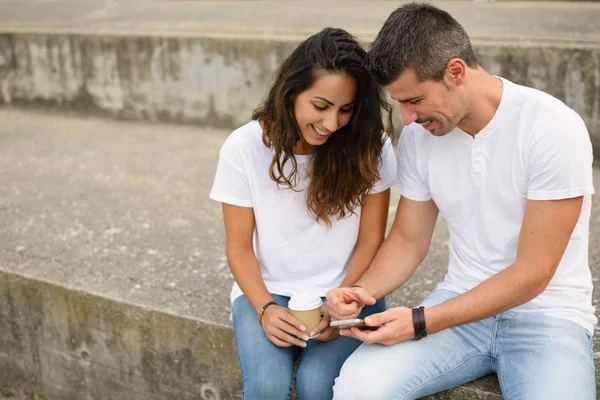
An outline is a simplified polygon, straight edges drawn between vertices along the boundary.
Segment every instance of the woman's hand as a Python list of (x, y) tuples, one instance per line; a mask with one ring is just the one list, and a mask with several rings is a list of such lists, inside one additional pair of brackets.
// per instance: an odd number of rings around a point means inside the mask
[(306, 347), (306, 340), (308, 340), (308, 335), (304, 332), (306, 328), (300, 321), (293, 316), (284, 308), (278, 305), (274, 305), (266, 309), (261, 319), (262, 326), (267, 338), (278, 347), (289, 347), (293, 345), (301, 347)]
[(313, 339), (324, 342), (337, 338), (339, 335), (339, 329), (337, 328), (330, 327), (329, 324), (331, 320), (329, 313), (329, 309), (326, 301), (321, 307), (322, 319), (318, 325), (310, 332), (310, 336), (314, 336), (316, 334), (320, 332), (319, 336)]

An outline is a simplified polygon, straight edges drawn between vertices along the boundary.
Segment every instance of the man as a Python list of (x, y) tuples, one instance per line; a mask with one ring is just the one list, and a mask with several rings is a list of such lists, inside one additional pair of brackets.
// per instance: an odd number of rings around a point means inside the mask
[(375, 331), (344, 329), (340, 333), (366, 342), (347, 360), (334, 387), (335, 399), (416, 399), (496, 372), (505, 399), (595, 399), (595, 377), (591, 337), (597, 321), (591, 304), (592, 284), (588, 260), (588, 235), (592, 186), (592, 153), (589, 135), (581, 118), (560, 101), (546, 94), (488, 74), (476, 61), (467, 33), (448, 13), (427, 4), (406, 4), (392, 13), (373, 44), (368, 60), (371, 73), (399, 104), (405, 128), (398, 143), (397, 188), (402, 195), (391, 231), (370, 267), (354, 288), (336, 288), (326, 295), (333, 319), (354, 318), (362, 308), (405, 284), (426, 255), (439, 211), (447, 222), (450, 234), (448, 271), (442, 283), (416, 308), (396, 307), (367, 318), (367, 325), (380, 327)]

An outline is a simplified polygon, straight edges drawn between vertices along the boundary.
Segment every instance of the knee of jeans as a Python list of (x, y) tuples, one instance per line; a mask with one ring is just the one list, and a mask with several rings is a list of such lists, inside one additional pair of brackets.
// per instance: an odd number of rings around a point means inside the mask
[(291, 385), (287, 383), (285, 379), (281, 379), (281, 377), (273, 376), (271, 378), (263, 379), (253, 379), (252, 377), (244, 379), (243, 397), (249, 399), (285, 399), (289, 398), (291, 390)]
[(295, 388), (298, 400), (331, 400), (333, 395), (332, 387), (333, 383), (332, 381), (326, 382), (321, 381), (307, 382), (306, 381), (302, 382), (296, 381)]
[(362, 400), (389, 399), (393, 398), (393, 391), (389, 381), (385, 379), (378, 379), (378, 377), (369, 373), (369, 369), (364, 367), (360, 364), (347, 361), (342, 368), (340, 375), (336, 380), (333, 388), (334, 396), (334, 400)]

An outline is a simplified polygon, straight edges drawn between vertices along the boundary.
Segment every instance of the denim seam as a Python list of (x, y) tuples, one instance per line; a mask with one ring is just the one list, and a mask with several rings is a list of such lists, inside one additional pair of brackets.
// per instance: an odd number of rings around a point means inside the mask
[(452, 372), (461, 366), (470, 359), (474, 357), (479, 356), (489, 357), (489, 355), (482, 353), (477, 353), (471, 355), (463, 360), (458, 364), (454, 367), (440, 374), (433, 376), (428, 379), (423, 381), (414, 388), (408, 392), (403, 395), (402, 398), (398, 397), (395, 397), (395, 400), (401, 400), (407, 396), (414, 392), (427, 383), (435, 379), (442, 377), (451, 372)]
[(504, 365), (503, 361), (496, 357), (497, 362), (498, 366), (498, 370), (496, 372), (497, 377), (498, 381), (501, 391), (502, 395), (505, 396), (505, 388), (503, 380), (504, 369)]
[(514, 319), (517, 317), (514, 312), (510, 314), (510, 316), (502, 325), (498, 324), (498, 330), (508, 328)]
[(498, 328), (499, 323), (498, 320), (494, 321), (494, 325), (491, 334), (491, 341), (490, 354), (491, 356), (495, 356), (496, 352), (496, 339), (499, 328), (499, 326)]

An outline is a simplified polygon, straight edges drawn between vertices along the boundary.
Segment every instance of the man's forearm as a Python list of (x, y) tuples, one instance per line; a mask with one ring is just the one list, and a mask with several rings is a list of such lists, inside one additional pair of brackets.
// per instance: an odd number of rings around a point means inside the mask
[(425, 316), (428, 333), (434, 333), (447, 328), (483, 319), (492, 316), (530, 301), (544, 291), (553, 274), (541, 273), (537, 270), (526, 265), (515, 264), (489, 278), (477, 286), (463, 294), (431, 308), (425, 309)]
[(366, 271), (369, 267), (374, 259), (381, 244), (381, 242), (378, 243), (358, 245), (357, 246), (350, 261), (348, 271), (340, 287), (350, 286), (356, 283)]
[(422, 261), (426, 254), (428, 249), (416, 242), (409, 242), (404, 240), (398, 235), (389, 235), (381, 246), (369, 268), (357, 283), (359, 285), (366, 289), (369, 294), (377, 299), (381, 298), (395, 290), (404, 284), (413, 274), (417, 267)]

